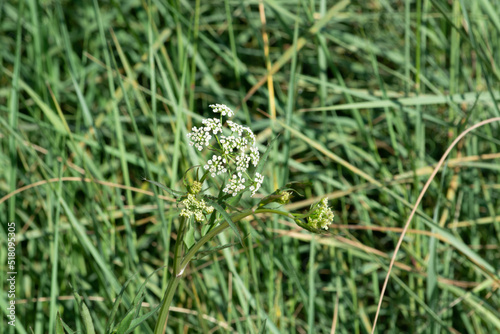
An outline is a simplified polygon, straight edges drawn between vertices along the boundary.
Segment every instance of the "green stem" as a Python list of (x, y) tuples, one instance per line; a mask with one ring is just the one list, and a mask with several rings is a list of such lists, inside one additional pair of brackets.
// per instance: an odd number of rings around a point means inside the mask
[(174, 254), (173, 269), (173, 273), (174, 273), (178, 272), (179, 264), (182, 257), (184, 237), (186, 229), (186, 225), (187, 219), (183, 218), (181, 218), (178, 236), (174, 247)]
[[(191, 247), (180, 263), (180, 265), (173, 267), (175, 268), (174, 272), (175, 276), (170, 279), (165, 293), (154, 333), (159, 334), (165, 333), (169, 314), (169, 308), (178, 285), (186, 267), (201, 247), (217, 235), (229, 227), (229, 222), (224, 221), (211, 230)], [(273, 213), (294, 219), (294, 216), (289, 213), (272, 209), (252, 209), (246, 210), (240, 213), (235, 214), (231, 217), (233, 222), (237, 222), (246, 217), (256, 213)], [(183, 243), (183, 238), (178, 238), (176, 242), (176, 250), (177, 248), (177, 243)], [(174, 261), (175, 264), (178, 261)]]
[(169, 308), (173, 298), (175, 292), (180, 280), (181, 275), (177, 275), (170, 279), (165, 294), (163, 301), (162, 307), (161, 307), (158, 320), (156, 324), (154, 333), (157, 334), (165, 333), (169, 314)]

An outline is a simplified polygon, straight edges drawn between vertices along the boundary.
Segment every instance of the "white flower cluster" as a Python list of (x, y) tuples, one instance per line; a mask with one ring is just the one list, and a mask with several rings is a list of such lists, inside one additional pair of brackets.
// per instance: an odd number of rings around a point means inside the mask
[(190, 140), (189, 144), (192, 146), (194, 145), (200, 152), (202, 150), (204, 146), (208, 146), (209, 142), (212, 137), (209, 132), (208, 132), (204, 130), (206, 128), (202, 128), (193, 127), (192, 132), (187, 134), (187, 135)]
[(317, 229), (322, 228), (326, 230), (329, 228), (327, 227), (333, 223), (334, 213), (328, 205), (328, 200), (326, 197), (321, 200), (321, 202), (315, 205), (312, 210), (313, 210), (311, 214), (308, 218), (308, 224), (312, 227)]
[(230, 108), (225, 105), (221, 104), (211, 104), (213, 105), (209, 105), (213, 110), (214, 113), (221, 113), (222, 116), (232, 117), (234, 114), (234, 113)]
[(233, 194), (235, 197), (237, 193), (245, 189), (245, 181), (246, 181), (241, 172), (238, 172), (237, 175), (235, 174), (232, 175), (232, 179), (231, 177), (223, 190), (224, 193)]
[(222, 127), (221, 120), (219, 119), (214, 118), (212, 119), (205, 119), (201, 122), (205, 125), (204, 130), (207, 132), (212, 131), (215, 136), (218, 132), (222, 133)]
[[(228, 120), (227, 124), (231, 133), (229, 136), (222, 135), (222, 116), (232, 117), (235, 113), (228, 107), (221, 104), (210, 105), (214, 113), (221, 113), (221, 119), (214, 118), (202, 120), (203, 126), (199, 128), (193, 127), (191, 133), (186, 134), (189, 139), (189, 144), (196, 147), (200, 152), (204, 147), (216, 152), (204, 166), (213, 178), (226, 173), (230, 176), (228, 182), (222, 192), (235, 196), (244, 190), (248, 184), (253, 197), (262, 184), (264, 177), (257, 172), (253, 178), (247, 173), (250, 163), (256, 168), (260, 159), (260, 154), (256, 144), (256, 137), (250, 128)], [(210, 141), (215, 137), (216, 142), (213, 146)]]
[(213, 155), (211, 160), (208, 160), (206, 166), (205, 164), (205, 169), (208, 169), (211, 174), (212, 177), (215, 177), (217, 175), (223, 174), (227, 172), (227, 168), (225, 166), (227, 160), (221, 156)]
[(198, 200), (193, 194), (188, 194), (186, 199), (181, 202), (186, 206), (182, 210), (180, 214), (182, 216), (189, 218), (193, 215), (197, 222), (203, 222), (205, 214), (211, 214), (214, 209), (212, 206), (207, 206), (206, 202), (202, 199)]

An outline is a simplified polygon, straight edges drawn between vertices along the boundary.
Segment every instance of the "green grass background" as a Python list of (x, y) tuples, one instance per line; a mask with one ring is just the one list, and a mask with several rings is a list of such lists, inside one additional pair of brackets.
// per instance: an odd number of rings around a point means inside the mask
[[(60, 317), (72, 329), (81, 332), (85, 329), (72, 289), (76, 289), (89, 310), (96, 332), (104, 333), (116, 298), (121, 297), (114, 324), (137, 325), (133, 333), (152, 333), (156, 315), (143, 319), (160, 302), (171, 265), (179, 211), (167, 195), (142, 181), (143, 176), (181, 191), (184, 170), (203, 161), (186, 141), (186, 132), (210, 114), (208, 104), (222, 102), (237, 111), (235, 119), (255, 130), (261, 150), (279, 133), (264, 172), (263, 196), (290, 181), (311, 181), (311, 185), (285, 209), (301, 212), (323, 196), (328, 196), (336, 213), (336, 224), (358, 227), (337, 229), (330, 237), (315, 236), (280, 218), (260, 215), (239, 224), (246, 247), (237, 244), (191, 263), (174, 299), (168, 331), (202, 333), (369, 333), (390, 259), (403, 226), (424, 183), (448, 146), (464, 129), (484, 119), (499, 116), (500, 3), (492, 0), (464, 1), (427, 0), (373, 1), (278, 0), (252, 1), (70, 1), (30, 0), (0, 2), (0, 198), (28, 185), (36, 184), (0, 203), (1, 237), (0, 261), (2, 333), (54, 333)], [(376, 329), (380, 333), (500, 333), (499, 269), (500, 265), (500, 125), (494, 122), (471, 133), (460, 142), (428, 190), (398, 254)], [(15, 329), (6, 324), (6, 223), (17, 222), (17, 324)], [(236, 241), (230, 229), (211, 243), (211, 248)], [(239, 204), (248, 208), (255, 200), (246, 198)]]

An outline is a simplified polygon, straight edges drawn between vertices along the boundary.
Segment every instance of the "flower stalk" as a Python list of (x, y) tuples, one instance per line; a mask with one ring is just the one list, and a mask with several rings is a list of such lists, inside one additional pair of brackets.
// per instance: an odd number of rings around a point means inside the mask
[[(175, 255), (173, 277), (169, 281), (162, 302), (158, 319), (154, 333), (159, 334), (165, 333), (167, 322), (168, 322), (169, 310), (178, 285), (184, 273), (185, 269), (196, 254), (201, 248), (204, 245), (229, 227), (229, 222), (224, 221), (211, 230), (204, 236), (197, 241), (189, 250), (181, 261), (177, 261), (177, 251)], [(291, 213), (273, 209), (262, 208), (254, 210), (250, 209), (244, 211), (233, 215), (232, 218), (233, 224), (253, 214), (264, 213), (271, 213), (278, 214), (292, 219), (296, 218)], [(175, 245), (175, 250), (182, 248), (183, 240), (178, 238)]]

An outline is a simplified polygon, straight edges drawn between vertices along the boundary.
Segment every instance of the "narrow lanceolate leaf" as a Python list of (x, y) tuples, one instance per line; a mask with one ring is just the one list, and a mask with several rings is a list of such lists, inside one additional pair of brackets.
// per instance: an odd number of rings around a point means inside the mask
[(162, 266), (158, 268), (151, 273), (149, 275), (144, 281), (137, 292), (133, 302), (135, 306), (136, 304), (135, 311), (135, 315), (128, 324), (127, 330), (123, 333), (131, 333), (135, 328), (139, 326), (148, 319), (151, 315), (156, 314), (161, 305), (161, 304), (154, 308), (146, 314), (138, 317), (138, 311), (140, 311), (139, 306), (141, 305), (144, 298), (144, 294), (146, 289), (146, 286), (150, 278), (156, 275), (160, 271), (166, 268)]
[(114, 320), (116, 316), (118, 309), (118, 308), (121, 303), (123, 294), (125, 290), (129, 284), (136, 276), (137, 275), (133, 275), (133, 276), (129, 278), (125, 284), (123, 286), (121, 290), (117, 296), (113, 305), (111, 312), (108, 316), (106, 327), (106, 332), (108, 333), (114, 325)]
[(186, 233), (184, 236), (184, 242), (187, 248), (189, 249), (194, 245), (195, 241), (195, 230), (192, 223), (188, 223), (188, 225)]
[(214, 207), (214, 209), (218, 211), (228, 223), (231, 228), (235, 233), (236, 237), (237, 237), (239, 242), (243, 245), (241, 237), (238, 229), (232, 220), (229, 214), (216, 202), (209, 199), (207, 199), (207, 201), (210, 205)]
[(262, 171), (269, 155), (272, 146), (277, 139), (278, 139), (279, 135), (276, 136), (276, 137), (272, 139), (272, 140), (268, 145), (265, 152), (264, 153), (260, 159), (260, 160), (256, 168), (256, 173), (262, 174)]
[(128, 331), (127, 329), (126, 333), (131, 333), (135, 328), (139, 326), (149, 318), (154, 315), (156, 315), (158, 311), (160, 308), (161, 304), (159, 304), (149, 312), (133, 320), (130, 325)]
[(61, 332), (64, 334), (64, 333), (71, 334), (75, 334), (76, 332), (65, 323), (62, 319), (59, 313), (58, 312), (56, 328), (56, 333), (59, 334), (58, 329), (59, 331), (58, 326), (62, 326), (62, 328), (65, 329)]
[(88, 334), (95, 334), (95, 331), (91, 315), (89, 310), (87, 306), (84, 301), (76, 291), (75, 289), (73, 292), (75, 298), (75, 302), (77, 303), (80, 313), (81, 318), (84, 326), (85, 333)]
[(177, 197), (184, 196), (187, 194), (182, 192), (176, 191), (155, 181), (144, 178), (143, 181), (153, 184), (157, 186), (171, 194), (172, 196)]
[(258, 334), (262, 334), (266, 333), (265, 328), (266, 330), (266, 325), (267, 319), (265, 319), (262, 323), (262, 324), (259, 330)]
[(126, 333), (128, 329), (129, 329), (132, 322), (135, 317), (136, 311), (137, 306), (136, 306), (127, 313), (127, 314), (118, 325), (115, 333), (118, 334), (122, 334)]
[(221, 246), (215, 247), (210, 248), (206, 250), (197, 252), (195, 258), (194, 256), (193, 260), (198, 260), (204, 257), (217, 252), (224, 249), (229, 248), (236, 245), (238, 243), (230, 243)]
[(61, 318), (59, 312), (57, 312), (56, 327), (55, 331), (56, 333), (57, 334), (65, 334), (63, 327), (62, 319)]

